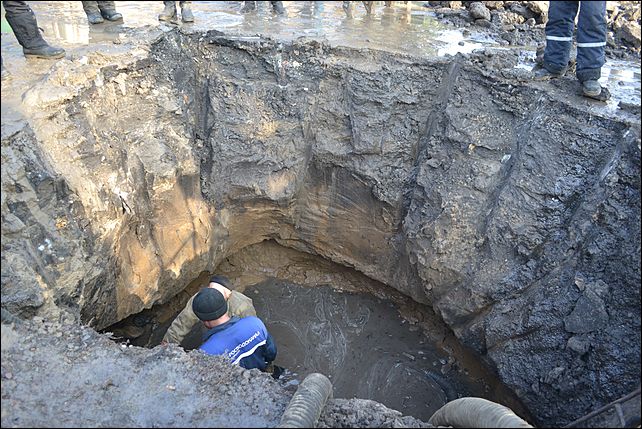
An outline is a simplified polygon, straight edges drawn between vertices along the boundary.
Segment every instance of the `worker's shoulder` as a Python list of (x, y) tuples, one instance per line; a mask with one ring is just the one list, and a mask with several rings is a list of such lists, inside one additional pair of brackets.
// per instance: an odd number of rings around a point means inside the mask
[(235, 290), (231, 290), (230, 300), (233, 300), (247, 302), (252, 302), (252, 299), (246, 295), (242, 293)]
[(248, 326), (260, 327), (265, 329), (265, 326), (262, 320), (256, 316), (251, 316), (241, 317), (237, 323), (240, 323), (241, 325)]

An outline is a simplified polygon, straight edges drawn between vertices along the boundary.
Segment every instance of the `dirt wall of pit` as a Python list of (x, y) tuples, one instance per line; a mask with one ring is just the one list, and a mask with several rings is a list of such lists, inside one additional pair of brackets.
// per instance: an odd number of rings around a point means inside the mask
[(261, 39), (229, 38), (215, 32), (192, 35), (171, 32), (140, 55), (111, 64), (100, 56), (83, 63), (62, 60), (45, 80), (25, 94), (24, 103), (34, 112), (22, 129), (2, 130), (2, 307), (17, 315), (54, 317), (64, 310), (97, 330), (173, 296), (202, 271), (212, 271), (226, 256), (266, 239), (349, 266), (424, 303), (430, 303), (460, 339), (486, 359), (543, 424), (563, 424), (636, 388), (640, 375), (640, 119), (614, 115), (570, 96), (566, 99), (541, 84), (519, 82), (484, 68), (476, 58), (421, 59), (375, 51), (328, 47), (314, 42), (287, 44)]

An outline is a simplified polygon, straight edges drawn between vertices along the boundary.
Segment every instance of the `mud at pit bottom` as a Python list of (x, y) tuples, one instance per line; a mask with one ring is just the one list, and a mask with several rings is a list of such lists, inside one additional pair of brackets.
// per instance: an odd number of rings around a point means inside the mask
[[(252, 299), (258, 316), (264, 321), (277, 346), (278, 352), (275, 364), (286, 369), (281, 382), (294, 388), (308, 373), (317, 372), (325, 374), (333, 383), (334, 397), (371, 399), (427, 422), (436, 410), (451, 400), (466, 396), (484, 397), (502, 403), (507, 403), (489, 384), (486, 378), (471, 377), (465, 363), (429, 339), (428, 335), (402, 318), (393, 302), (380, 299), (368, 293), (352, 293), (340, 291), (328, 286), (308, 287), (277, 279), (269, 279), (244, 289), (244, 293)], [(196, 325), (181, 344), (187, 350), (198, 348), (203, 327)]]

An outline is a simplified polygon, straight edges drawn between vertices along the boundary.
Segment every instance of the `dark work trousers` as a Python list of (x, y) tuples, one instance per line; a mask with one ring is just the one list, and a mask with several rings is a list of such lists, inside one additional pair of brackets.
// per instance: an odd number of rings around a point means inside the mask
[[(179, 1), (179, 4), (181, 8), (182, 8), (185, 3), (186, 5), (191, 7), (191, 1)], [(170, 5), (175, 4), (175, 1), (163, 1), (164, 5)]]
[(115, 1), (82, 1), (82, 6), (87, 15), (92, 14), (101, 15), (101, 11), (115, 11)]
[(599, 79), (601, 75), (601, 68), (605, 62), (605, 50), (607, 30), (606, 15), (606, 1), (550, 1), (549, 18), (546, 27), (546, 46), (544, 56), (544, 67), (555, 74), (567, 69), (573, 39), (574, 21), (579, 8), (579, 12), (577, 36), (577, 59), (576, 76), (580, 82)]
[(32, 49), (40, 48), (44, 46), (48, 46), (47, 42), (43, 39), (38, 27), (35, 15), (28, 5), (23, 1), (1, 1), (5, 10), (5, 16), (15, 35), (18, 41), (23, 48)]

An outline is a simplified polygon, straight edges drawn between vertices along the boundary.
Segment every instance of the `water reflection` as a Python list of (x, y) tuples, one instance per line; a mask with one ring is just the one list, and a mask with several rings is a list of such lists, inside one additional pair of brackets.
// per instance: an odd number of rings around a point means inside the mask
[[(275, 14), (269, 2), (258, 2), (257, 10), (247, 14), (240, 13), (243, 1), (223, 1), (219, 2), (195, 1), (192, 8), (195, 16), (195, 23), (184, 27), (190, 31), (220, 30), (235, 36), (248, 36), (261, 35), (280, 40), (291, 41), (303, 36), (333, 45), (377, 49), (423, 57), (450, 55), (458, 53), (469, 53), (481, 47), (499, 47), (496, 41), (475, 33), (464, 37), (460, 30), (446, 27), (429, 11), (422, 7), (422, 2), (410, 2), (408, 6), (398, 3), (390, 7), (384, 7), (382, 2), (375, 2), (372, 15), (367, 15), (361, 2), (355, 2), (351, 18), (347, 17), (340, 1), (293, 1), (284, 3), (286, 14), (281, 16)], [(161, 1), (118, 1), (117, 10), (124, 15), (124, 22), (89, 25), (80, 2), (70, 1), (30, 2), (31, 6), (36, 14), (39, 26), (43, 28), (45, 39), (55, 45), (63, 46), (71, 52), (75, 46), (85, 46), (105, 42), (118, 44), (129, 30), (147, 26), (171, 28), (176, 26), (159, 22), (157, 18), (163, 7)], [(628, 102), (639, 103), (640, 81), (639, 64), (609, 61), (603, 70), (603, 83)], [(14, 37), (2, 37), (3, 58), (17, 64), (24, 63), (20, 47)], [(2, 12), (2, 31), (7, 34), (11, 32)], [(506, 49), (520, 49), (513, 46)]]

